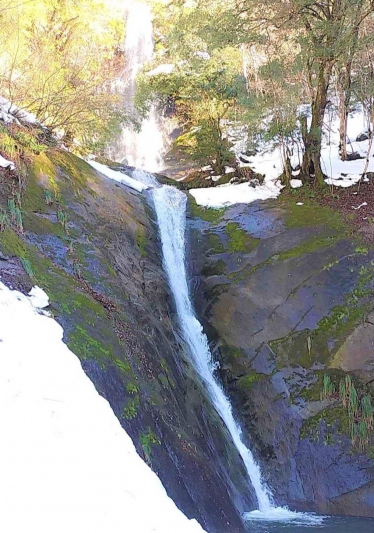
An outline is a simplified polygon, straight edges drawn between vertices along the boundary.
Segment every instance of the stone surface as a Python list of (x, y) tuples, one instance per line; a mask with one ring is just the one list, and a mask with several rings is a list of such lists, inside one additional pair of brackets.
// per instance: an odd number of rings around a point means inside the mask
[[(337, 214), (310, 202), (298, 207), (289, 199), (246, 205), (240, 205), (216, 212), (196, 207), (192, 201), (189, 223), (192, 286), (198, 312), (211, 341), (215, 357), (220, 363), (220, 374), (227, 392), (231, 399), (250, 445), (262, 467), (265, 479), (273, 491), (277, 502), (302, 510), (307, 509), (327, 513), (374, 516), (374, 502), (369, 488), (374, 480), (372, 431), (365, 446), (352, 443), (348, 411), (339, 396), (339, 382), (349, 372), (360, 398), (372, 390), (374, 332), (371, 317), (374, 269), (372, 263), (374, 252), (351, 238)], [(335, 386), (335, 393), (323, 395), (323, 379), (327, 374)]]

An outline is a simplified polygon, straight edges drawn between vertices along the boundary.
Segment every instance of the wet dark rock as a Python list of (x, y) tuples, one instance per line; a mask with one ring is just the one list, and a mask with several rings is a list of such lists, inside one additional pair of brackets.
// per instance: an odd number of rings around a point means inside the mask
[(366, 133), (362, 133), (358, 135), (356, 139), (357, 142), (361, 142), (365, 141), (369, 139), (369, 135)]
[(362, 159), (364, 159), (364, 157), (357, 152), (351, 152), (353, 153), (348, 153), (347, 156), (346, 160), (348, 161), (352, 161)]
[[(307, 201), (300, 210), (293, 201), (272, 201), (229, 207), (209, 222), (196, 208), (189, 221), (191, 269), (196, 307), (212, 344), (214, 356), (220, 363), (221, 378), (244, 430), (244, 434), (262, 468), (265, 479), (273, 491), (277, 502), (301, 510), (311, 510), (323, 513), (374, 516), (374, 499), (370, 495), (374, 484), (373, 433), (364, 447), (352, 442), (348, 412), (337, 394), (322, 398), (324, 376), (328, 374), (339, 391), (339, 382), (349, 373), (359, 394), (374, 393), (374, 330), (370, 324), (374, 271), (374, 252), (354, 241), (346, 233), (344, 224), (338, 214)], [(255, 238), (255, 245), (245, 251), (234, 244), (242, 241)], [(229, 237), (227, 229), (229, 225), (236, 230)]]

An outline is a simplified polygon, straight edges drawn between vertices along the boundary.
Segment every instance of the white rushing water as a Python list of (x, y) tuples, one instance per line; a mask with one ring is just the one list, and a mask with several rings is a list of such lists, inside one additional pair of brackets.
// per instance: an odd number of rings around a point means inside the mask
[(222, 387), (214, 375), (215, 367), (209, 347), (207, 338), (200, 323), (195, 315), (189, 293), (185, 261), (185, 248), (186, 207), (187, 199), (186, 195), (175, 188), (170, 186), (163, 186), (152, 191), (158, 222), (162, 245), (164, 264), (175, 301), (183, 336), (188, 346), (191, 359), (208, 392), (211, 401), (229, 431), (234, 444), (242, 459), (258, 500), (258, 510), (247, 513), (243, 516), (248, 520), (257, 520), (316, 524), (321, 523), (323, 518), (315, 515), (292, 512), (288, 509), (275, 506), (271, 492), (262, 479), (261, 471), (250, 450), (244, 443), (241, 428), (234, 418), (231, 405)]
[(157, 172), (162, 168), (162, 157), (165, 151), (165, 142), (161, 126), (162, 119), (158, 115), (153, 105), (146, 120), (140, 120), (135, 107), (136, 81), (137, 76), (145, 64), (152, 60), (154, 51), (152, 18), (150, 6), (140, 1), (130, 1), (127, 8), (126, 35), (124, 47), (126, 65), (119, 84), (120, 91), (123, 95), (125, 109), (129, 115), (141, 121), (139, 131), (129, 126), (123, 129), (120, 135), (110, 148), (108, 154), (111, 159), (123, 162), (131, 166)]
[(230, 403), (220, 385), (214, 377), (214, 364), (212, 360), (207, 338), (200, 323), (194, 313), (189, 294), (185, 263), (185, 247), (186, 195), (173, 187), (164, 186), (153, 191), (153, 195), (161, 237), (165, 268), (168, 276), (170, 285), (174, 296), (184, 338), (187, 343), (194, 366), (207, 388), (211, 401), (227, 427), (235, 445), (242, 458), (256, 494), (260, 511), (269, 512), (272, 507), (272, 497), (269, 490), (261, 479), (261, 472), (250, 451), (243, 442), (241, 429), (235, 421)]

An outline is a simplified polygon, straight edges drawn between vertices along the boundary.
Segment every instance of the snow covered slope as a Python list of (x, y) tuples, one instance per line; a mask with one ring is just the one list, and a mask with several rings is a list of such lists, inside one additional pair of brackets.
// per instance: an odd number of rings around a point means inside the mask
[(131, 440), (119, 423), (106, 400), (99, 396), (93, 385), (83, 372), (79, 360), (62, 341), (63, 330), (54, 320), (37, 313), (27, 297), (0, 284), (0, 530), (4, 533), (154, 533), (204, 533), (197, 522), (188, 520), (168, 497), (159, 479), (137, 454)]

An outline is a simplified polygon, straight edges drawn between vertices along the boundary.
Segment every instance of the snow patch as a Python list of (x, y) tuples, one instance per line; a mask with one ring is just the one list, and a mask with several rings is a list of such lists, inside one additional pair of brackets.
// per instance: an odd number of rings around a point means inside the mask
[(0, 154), (0, 167), (4, 168), (8, 168), (9, 170), (13, 170), (16, 168), (14, 163), (11, 161), (6, 159), (2, 156)]
[(197, 522), (186, 518), (167, 495), (159, 479), (137, 454), (131, 439), (120, 425), (107, 401), (102, 398), (84, 372), (78, 359), (62, 341), (63, 331), (57, 322), (38, 313), (25, 296), (0, 284), (0, 425), (1, 439), (0, 474), (3, 487), (0, 514), (1, 530), (7, 533), (18, 533), (24, 531), (43, 533), (101, 533), (105, 532), (116, 533), (204, 533)]
[(210, 188), (192, 189), (189, 191), (195, 199), (197, 204), (205, 207), (218, 208), (240, 203), (250, 203), (259, 200), (264, 200), (270, 198), (275, 198), (279, 195), (281, 188), (279, 185), (269, 181), (269, 182), (257, 187), (249, 187), (248, 183), (224, 185)]
[(303, 186), (302, 180), (296, 179), (291, 179), (290, 182), (290, 187), (294, 189), (299, 188)]
[(88, 158), (87, 163), (102, 174), (111, 179), (120, 183), (122, 183), (135, 190), (141, 192), (150, 188), (150, 186), (134, 179), (127, 175), (122, 172), (113, 170), (106, 166)]
[(21, 109), (13, 104), (5, 98), (0, 96), (0, 119), (7, 123), (15, 123), (20, 124), (19, 119), (30, 124), (40, 124), (35, 115), (23, 109)]
[(39, 286), (34, 286), (28, 294), (29, 294), (29, 299), (33, 307), (37, 309), (43, 309), (49, 306), (49, 298), (45, 291), (38, 287)]

